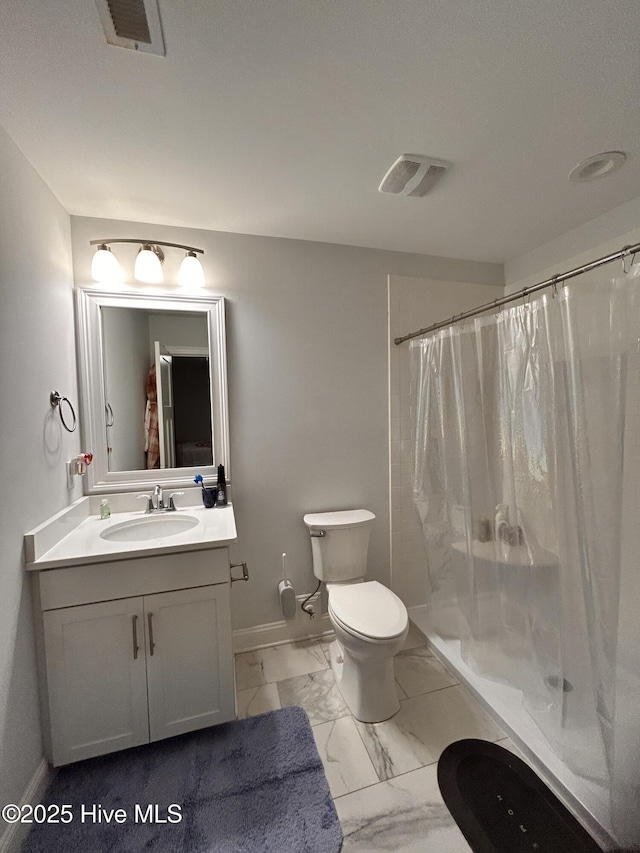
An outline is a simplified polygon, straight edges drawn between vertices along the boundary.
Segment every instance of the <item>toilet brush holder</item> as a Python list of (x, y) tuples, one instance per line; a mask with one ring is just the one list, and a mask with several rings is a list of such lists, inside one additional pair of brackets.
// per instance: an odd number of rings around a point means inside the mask
[(288, 620), (295, 618), (296, 612), (296, 601), (294, 588), (289, 580), (280, 581), (278, 589), (283, 617)]

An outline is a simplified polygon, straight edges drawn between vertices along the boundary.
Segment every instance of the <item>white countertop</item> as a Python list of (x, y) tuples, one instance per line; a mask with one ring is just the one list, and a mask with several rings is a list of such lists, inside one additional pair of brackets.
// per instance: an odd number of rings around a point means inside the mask
[(101, 519), (96, 515), (89, 515), (85, 517), (55, 544), (35, 559), (30, 559), (30, 554), (36, 554), (38, 549), (33, 546), (33, 538), (37, 531), (26, 536), (27, 544), (26, 569), (31, 571), (149, 556), (207, 549), (226, 546), (238, 540), (233, 509), (230, 503), (227, 507), (205, 508), (201, 506), (189, 506), (168, 514), (174, 517), (184, 515), (196, 517), (198, 521), (197, 525), (181, 533), (134, 542), (122, 542), (103, 539), (99, 534), (110, 527), (124, 522), (147, 517), (143, 511), (113, 513), (109, 519)]

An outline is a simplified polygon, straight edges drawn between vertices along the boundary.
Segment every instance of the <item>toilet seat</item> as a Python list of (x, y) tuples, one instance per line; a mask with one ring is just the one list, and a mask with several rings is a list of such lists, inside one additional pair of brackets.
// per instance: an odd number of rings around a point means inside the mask
[(377, 581), (370, 581), (361, 583), (332, 586), (329, 592), (329, 613), (347, 633), (372, 642), (392, 640), (403, 634), (408, 624), (408, 616), (405, 605), (397, 595)]

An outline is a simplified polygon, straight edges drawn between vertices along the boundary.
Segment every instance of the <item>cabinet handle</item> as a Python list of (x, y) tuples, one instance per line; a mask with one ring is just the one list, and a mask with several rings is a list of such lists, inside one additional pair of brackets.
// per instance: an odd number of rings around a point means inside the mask
[[(231, 583), (238, 581), (249, 581), (249, 576), (248, 569), (246, 561), (238, 563), (230, 563), (230, 578)], [(231, 570), (231, 569), (238, 567), (242, 567), (242, 577), (233, 577)]]
[(133, 614), (132, 619), (133, 641), (133, 659), (137, 660), (139, 648), (137, 634), (137, 622), (138, 616)]
[(148, 615), (149, 640), (150, 655), (154, 656), (154, 652), (155, 644), (153, 638), (153, 625), (152, 620), (154, 615), (150, 612)]

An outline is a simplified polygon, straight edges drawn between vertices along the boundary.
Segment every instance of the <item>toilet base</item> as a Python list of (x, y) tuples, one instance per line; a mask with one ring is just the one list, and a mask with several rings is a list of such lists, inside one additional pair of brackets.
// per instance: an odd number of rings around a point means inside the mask
[(400, 708), (395, 682), (392, 656), (378, 657), (367, 659), (360, 658), (356, 659), (343, 646), (337, 639), (330, 646), (330, 663), (339, 690), (352, 715), (358, 720), (365, 723), (375, 723), (384, 721), (395, 715)]

